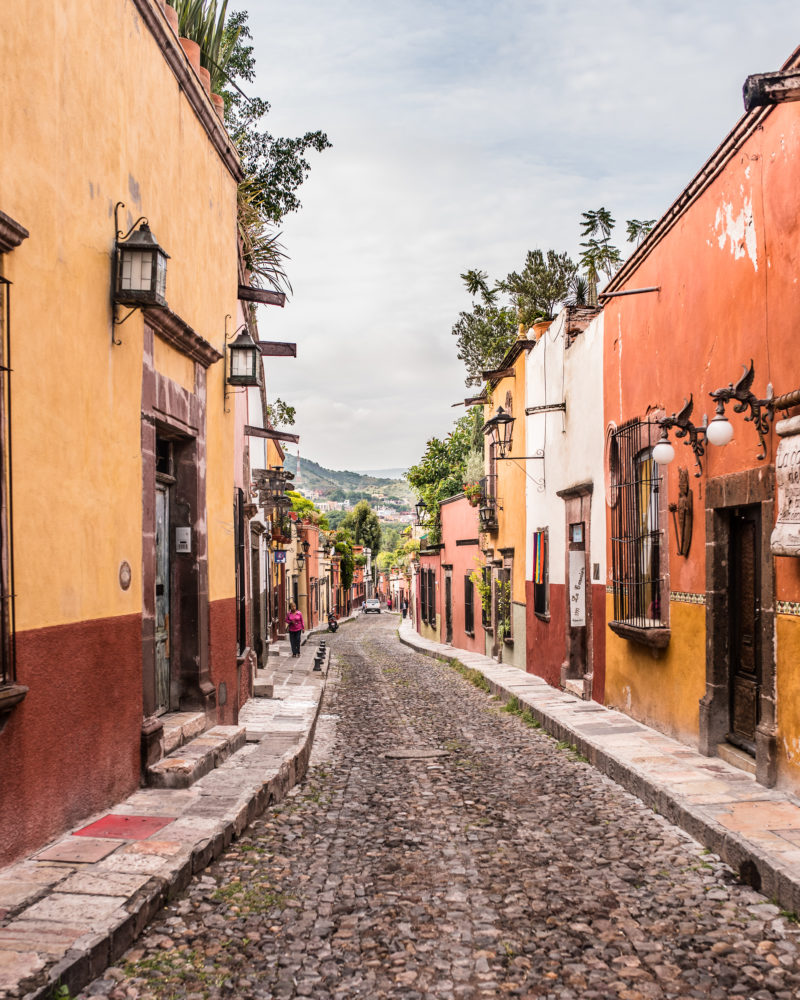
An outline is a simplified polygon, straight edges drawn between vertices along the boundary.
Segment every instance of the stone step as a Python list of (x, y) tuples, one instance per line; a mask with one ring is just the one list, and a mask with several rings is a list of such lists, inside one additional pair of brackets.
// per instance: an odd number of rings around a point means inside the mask
[(207, 719), (204, 712), (173, 712), (162, 715), (160, 719), (163, 727), (161, 739), (161, 757), (166, 756), (203, 732), (207, 725)]
[(216, 726), (206, 731), (147, 768), (146, 783), (151, 788), (187, 788), (219, 765), (244, 745), (246, 741), (246, 728), (237, 726)]
[(274, 691), (274, 673), (272, 670), (258, 669), (254, 680), (253, 695), (255, 697), (272, 698)]

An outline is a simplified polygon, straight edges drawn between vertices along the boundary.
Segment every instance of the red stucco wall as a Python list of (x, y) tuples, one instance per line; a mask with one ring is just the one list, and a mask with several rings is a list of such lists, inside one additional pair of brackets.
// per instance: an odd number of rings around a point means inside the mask
[[(211, 602), (209, 617), (209, 656), (211, 680), (217, 691), (217, 724), (232, 725), (238, 721), (239, 677), (237, 666), (236, 622), (236, 598)], [(219, 685), (224, 682), (227, 690), (227, 701), (224, 706), (219, 704)]]
[(0, 778), (0, 867), (43, 845), (63, 831), (96, 812), (110, 807), (139, 786), (142, 709), (142, 626), (139, 614), (23, 632), (17, 634), (17, 680), (29, 688), (28, 696), (13, 712), (1, 736), (3, 768)]
[[(465, 576), (471, 575), (483, 562), (479, 545), (458, 545), (457, 541), (477, 540), (479, 536), (478, 517), (477, 509), (471, 506), (464, 496), (441, 505), (442, 541), (444, 545), (440, 555), (442, 565), (452, 565), (452, 583), (453, 647), (485, 653), (485, 633), (481, 623), (481, 604), (479, 591), (473, 584), (473, 616), (474, 626), (473, 635), (468, 635), (465, 630)], [(442, 630), (444, 634), (444, 582), (441, 586), (441, 600)]]

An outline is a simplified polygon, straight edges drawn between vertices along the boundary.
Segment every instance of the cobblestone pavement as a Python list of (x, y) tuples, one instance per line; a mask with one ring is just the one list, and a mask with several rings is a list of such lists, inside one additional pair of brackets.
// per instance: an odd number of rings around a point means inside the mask
[(439, 1000), (501, 996), (586, 1000), (593, 998), (795, 998), (800, 996), (799, 927), (762, 896), (738, 883), (719, 860), (553, 740), (471, 684), (453, 668), (399, 646), (394, 616), (362, 619), (330, 639), (339, 664), (332, 673), (308, 777), (280, 806), (267, 812), (156, 921), (121, 963), (79, 995), (125, 1000), (208, 997)]

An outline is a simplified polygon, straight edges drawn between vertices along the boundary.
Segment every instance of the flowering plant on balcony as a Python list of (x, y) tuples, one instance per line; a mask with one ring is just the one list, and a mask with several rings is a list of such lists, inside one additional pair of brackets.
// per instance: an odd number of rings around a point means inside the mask
[(482, 486), (480, 482), (473, 482), (464, 485), (464, 493), (471, 506), (476, 507), (480, 504), (482, 497)]

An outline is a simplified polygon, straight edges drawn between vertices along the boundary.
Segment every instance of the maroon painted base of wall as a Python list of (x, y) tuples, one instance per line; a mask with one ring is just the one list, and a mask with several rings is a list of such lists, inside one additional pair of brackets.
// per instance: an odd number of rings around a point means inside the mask
[[(527, 612), (526, 670), (557, 688), (561, 687), (561, 667), (566, 655), (566, 598), (565, 585), (550, 584), (550, 622), (538, 618), (533, 611), (533, 583), (526, 582)], [(604, 586), (595, 584), (591, 588), (592, 612), (593, 666), (592, 699), (602, 703), (604, 697), (606, 613)]]
[(606, 620), (606, 590), (604, 585), (594, 584), (591, 587), (592, 602), (594, 658), (592, 699), (600, 703), (604, 703), (606, 640), (607, 629)]
[(555, 687), (560, 687), (561, 677), (561, 666), (565, 657), (565, 630), (566, 598), (564, 585), (550, 584), (549, 590), (550, 602), (550, 622), (538, 618), (534, 613), (534, 585), (529, 580), (526, 584), (526, 603), (527, 625), (526, 650), (526, 670), (543, 679)]
[(139, 786), (142, 712), (142, 622), (139, 614), (17, 633), (17, 681), (30, 689), (24, 701), (13, 711), (0, 738), (0, 867), (34, 850), (93, 813), (108, 808)]
[[(217, 693), (217, 724), (232, 725), (238, 721), (238, 712), (244, 701), (251, 693), (247, 674), (247, 665), (237, 666), (236, 619), (236, 602), (235, 597), (211, 603), (209, 618), (210, 640), (209, 651), (210, 676)], [(225, 699), (221, 698), (220, 684), (225, 684)]]

